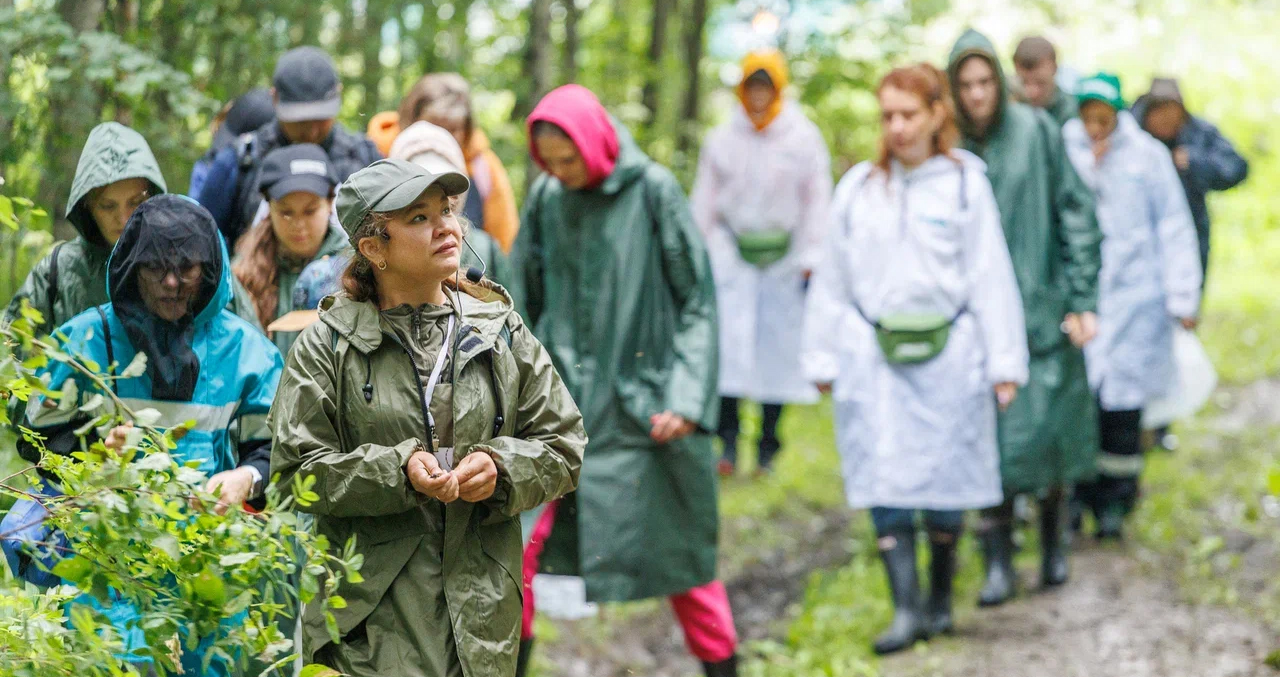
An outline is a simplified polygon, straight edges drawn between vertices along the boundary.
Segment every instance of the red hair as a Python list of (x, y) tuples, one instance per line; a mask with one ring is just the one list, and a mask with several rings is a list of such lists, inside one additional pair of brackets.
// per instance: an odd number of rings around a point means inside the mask
[[(949, 156), (959, 137), (948, 79), (942, 71), (927, 63), (920, 63), (914, 65), (896, 68), (886, 75), (881, 81), (876, 91), (878, 97), (887, 87), (914, 94), (919, 97), (929, 111), (940, 104), (944, 110), (942, 123), (934, 134), (932, 142), (932, 155), (944, 155)], [(882, 138), (880, 153), (876, 166), (887, 173), (890, 165), (891, 155), (887, 145)]]

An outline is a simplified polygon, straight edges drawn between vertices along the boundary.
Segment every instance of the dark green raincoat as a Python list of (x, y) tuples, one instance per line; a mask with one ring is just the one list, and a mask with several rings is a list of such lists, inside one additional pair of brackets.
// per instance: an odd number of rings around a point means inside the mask
[(1098, 436), (1095, 401), (1088, 385), (1082, 351), (1073, 347), (1060, 327), (1066, 314), (1096, 310), (1101, 234), (1096, 221), (1093, 197), (1067, 159), (1059, 125), (1044, 111), (1010, 100), (1004, 74), (991, 41), (971, 29), (955, 44), (948, 68), (954, 92), (959, 66), (972, 55), (990, 61), (999, 76), (1001, 103), (992, 126), (980, 134), (956, 101), (964, 146), (987, 162), (987, 172), (996, 197), (1024, 305), (1031, 356), (1029, 382), (1010, 409), (1000, 416), (999, 427), (1003, 483), (1006, 493), (1032, 492), (1094, 476)]
[[(582, 410), (591, 441), (578, 491), (563, 501), (541, 562), (545, 572), (583, 575), (590, 600), (621, 601), (677, 594), (715, 579), (718, 528), (717, 490), (711, 434), (718, 419), (716, 305), (709, 260), (680, 185), (668, 170), (651, 161), (636, 145), (628, 132), (615, 121), (621, 151), (615, 168), (598, 189), (570, 192), (551, 176), (540, 177), (529, 193), (513, 258), (524, 289), (528, 317)], [(699, 425), (695, 434), (664, 446), (650, 440), (650, 417), (668, 409)]]
[[(314, 514), (316, 528), (339, 553), (352, 535), (364, 559), (362, 584), (343, 583), (338, 589), (348, 606), (334, 610), (342, 644), (333, 645), (325, 628), (324, 609), (312, 604), (302, 610), (304, 659), (325, 664), (354, 677), (509, 677), (514, 674), (520, 636), (522, 538), (518, 514), (571, 491), (576, 484), (586, 441), (580, 413), (552, 365), (551, 358), (513, 310), (509, 296), (493, 283), (463, 284), (461, 333), (455, 380), (437, 387), (429, 405), (444, 447), (452, 442), (460, 459), (469, 453), (489, 453), (499, 469), (498, 487), (492, 498), (477, 504), (457, 501), (446, 506), (412, 489), (404, 466), (426, 436), (420, 371), (432, 369), (451, 309), (437, 306), (401, 307), (380, 313), (375, 304), (331, 296), (320, 303), (320, 320), (301, 332), (288, 357), (269, 421), (273, 431), (272, 468), (282, 487), (291, 487), (295, 475), (314, 476), (320, 501), (301, 509)], [(493, 429), (499, 409), (505, 417), (497, 434)]]
[(1079, 113), (1078, 104), (1076, 97), (1066, 93), (1060, 88), (1055, 87), (1054, 95), (1049, 105), (1045, 110), (1055, 121), (1060, 128), (1073, 118), (1077, 117)]
[[(78, 233), (77, 237), (60, 245), (35, 264), (3, 313), (6, 322), (16, 318), (24, 298), (42, 314), (45, 321), (41, 331), (52, 331), (85, 310), (107, 303), (107, 264), (112, 248), (104, 239), (85, 201), (91, 191), (126, 179), (141, 178), (149, 181), (153, 195), (166, 192), (166, 184), (153, 154), (144, 138), (134, 130), (115, 122), (105, 122), (92, 130), (81, 153), (68, 202), (66, 216)], [(261, 330), (261, 326), (247, 292), (232, 278), (233, 298), (228, 308)], [(57, 255), (56, 280), (52, 279), (55, 251)]]

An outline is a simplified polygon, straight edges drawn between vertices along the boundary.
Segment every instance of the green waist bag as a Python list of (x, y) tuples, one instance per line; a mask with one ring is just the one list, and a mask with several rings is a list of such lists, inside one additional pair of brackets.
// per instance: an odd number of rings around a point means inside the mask
[(954, 323), (966, 310), (962, 308), (956, 315), (949, 317), (942, 314), (929, 313), (888, 315), (873, 323), (880, 348), (889, 363), (901, 365), (922, 363), (934, 359), (944, 350)]
[(734, 233), (739, 253), (743, 260), (757, 267), (765, 268), (783, 259), (789, 251), (791, 244), (791, 233), (782, 229), (769, 229), (742, 233)]

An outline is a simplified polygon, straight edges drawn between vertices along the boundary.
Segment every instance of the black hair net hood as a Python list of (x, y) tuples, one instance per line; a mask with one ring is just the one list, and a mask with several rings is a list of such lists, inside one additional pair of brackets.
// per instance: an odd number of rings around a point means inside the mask
[[(197, 329), (218, 314), (231, 299), (230, 269), (224, 244), (211, 213), (186, 196), (165, 194), (148, 199), (131, 215), (108, 263), (108, 290), (115, 312), (135, 349), (147, 355), (147, 372), (152, 382), (152, 397), (161, 400), (186, 401), (191, 399), (200, 371), (200, 361), (193, 348), (193, 338)], [(203, 265), (189, 313), (176, 322), (166, 321), (148, 309), (142, 297), (138, 278), (141, 269), (148, 267), (177, 272), (195, 263)]]

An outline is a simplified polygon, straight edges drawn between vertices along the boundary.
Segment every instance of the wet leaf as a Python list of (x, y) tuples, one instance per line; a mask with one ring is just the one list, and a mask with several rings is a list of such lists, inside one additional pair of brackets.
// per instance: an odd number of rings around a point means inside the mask
[(120, 374), (120, 378), (135, 378), (141, 376), (145, 373), (147, 364), (147, 358), (145, 353), (139, 352), (134, 357), (126, 368)]
[(134, 413), (134, 421), (136, 425), (144, 427), (153, 426), (160, 420), (161, 416), (160, 412), (153, 408), (145, 408)]
[(225, 602), (226, 596), (225, 584), (221, 578), (208, 569), (204, 569), (192, 582), (192, 591), (201, 599), (212, 604), (220, 606)]
[(245, 564), (253, 560), (258, 557), (257, 553), (247, 552), (249, 553), (238, 553), (230, 555), (226, 555), (220, 558), (219, 564), (224, 567), (232, 567)]
[(329, 667), (317, 664), (312, 664), (304, 667), (299, 674), (299, 677), (342, 677), (342, 674)]
[(81, 557), (71, 557), (60, 561), (52, 567), (51, 573), (79, 586), (92, 572), (93, 568), (90, 561)]

